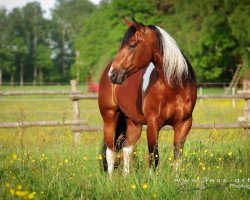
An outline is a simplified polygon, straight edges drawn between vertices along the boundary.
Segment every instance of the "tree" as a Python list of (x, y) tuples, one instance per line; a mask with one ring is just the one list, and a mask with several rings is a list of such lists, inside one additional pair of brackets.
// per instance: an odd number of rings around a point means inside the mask
[(69, 68), (74, 62), (76, 55), (77, 51), (79, 55), (79, 51), (75, 49), (76, 45), (75, 44), (75, 40), (78, 36), (80, 31), (84, 25), (84, 22), (87, 17), (95, 8), (93, 4), (86, 0), (58, 0), (55, 8), (53, 11), (53, 23), (55, 24), (54, 35), (55, 42), (54, 47), (56, 54), (56, 63), (61, 66), (61, 70), (62, 78), (65, 80), (69, 74), (68, 73)]
[(17, 71), (20, 71), (20, 77), (21, 81), (23, 77), (23, 71), (22, 69), (25, 55), (27, 55), (27, 49), (25, 44), (24, 33), (23, 20), (22, 13), (20, 9), (17, 8), (12, 10), (9, 14), (6, 19), (6, 23), (5, 32), (6, 34), (4, 44), (5, 42), (5, 57), (4, 61), (8, 70), (6, 71), (9, 76), (11, 84), (13, 84), (16, 74)]
[(228, 20), (229, 26), (232, 32), (232, 34), (236, 41), (237, 45), (236, 50), (235, 48), (234, 55), (239, 58), (239, 63), (243, 65), (243, 72), (248, 73), (249, 73), (250, 69), (250, 17), (249, 19), (250, 13), (250, 2), (246, 0), (241, 0), (243, 1), (238, 1), (236, 5), (233, 3), (230, 4), (230, 14), (228, 18)]
[(95, 76), (95, 81), (97, 81), (105, 66), (114, 56), (119, 47), (119, 44), (127, 27), (122, 21), (122, 16), (135, 17), (138, 21), (142, 21), (149, 24), (156, 24), (159, 22), (159, 18), (157, 16), (157, 10), (153, 5), (151, 0), (142, 1), (127, 0), (129, 1), (117, 0), (110, 1), (104, 1), (99, 8), (90, 15), (85, 22), (85, 25), (82, 29), (76, 41), (76, 47), (80, 53), (79, 60), (73, 67), (71, 71), (72, 77), (77, 72), (77, 68), (80, 68), (80, 80), (85, 81), (90, 77)]
[(43, 17), (43, 12), (39, 3), (37, 2), (33, 2), (25, 5), (22, 10), (23, 10), (25, 29), (25, 33), (26, 43), (28, 48), (28, 52), (27, 65), (29, 68), (29, 70), (27, 74), (31, 77), (30, 75), (32, 74), (31, 71), (33, 71), (33, 80), (33, 84), (36, 84), (37, 80), (37, 68), (35, 60), (37, 51), (37, 47), (40, 43), (44, 43), (44, 42), (47, 38), (46, 23), (45, 19)]
[(7, 18), (6, 14), (6, 10), (2, 8), (0, 8), (0, 86), (2, 85), (2, 81), (3, 71), (7, 69), (3, 69), (5, 68), (5, 63), (4, 63), (6, 59), (5, 56), (6, 56), (5, 53), (5, 45), (6, 45), (5, 43), (6, 33), (5, 29), (6, 25), (6, 18)]
[[(196, 0), (192, 1), (183, 1), (179, 0), (173, 2), (174, 11), (165, 17), (162, 24), (173, 34), (187, 56), (190, 59), (197, 74), (199, 81), (230, 81), (237, 64), (240, 63), (239, 59), (242, 55), (239, 50), (240, 42), (235, 36), (235, 34), (230, 23), (231, 16), (242, 3), (246, 6), (246, 12), (240, 12), (238, 17), (234, 16), (233, 18), (237, 21), (238, 28), (238, 32), (247, 28), (244, 24), (248, 18), (249, 9), (247, 9), (246, 1), (222, 1), (212, 0), (205, 2)], [(242, 18), (242, 23), (238, 20)]]
[(36, 51), (35, 66), (37, 66), (38, 70), (38, 81), (41, 83), (43, 83), (44, 79), (44, 72), (48, 72), (52, 67), (52, 62), (51, 58), (52, 52), (50, 48), (45, 44), (39, 44), (37, 47)]

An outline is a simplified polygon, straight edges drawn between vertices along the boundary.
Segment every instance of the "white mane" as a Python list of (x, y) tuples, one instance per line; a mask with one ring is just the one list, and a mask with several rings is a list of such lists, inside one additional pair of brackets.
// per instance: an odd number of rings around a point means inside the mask
[(167, 81), (170, 83), (171, 79), (176, 78), (179, 84), (182, 85), (182, 81), (183, 77), (187, 77), (188, 73), (188, 65), (185, 58), (179, 48), (176, 42), (166, 31), (161, 28), (157, 26), (156, 26), (159, 31), (160, 32), (162, 37), (163, 53), (163, 70)]

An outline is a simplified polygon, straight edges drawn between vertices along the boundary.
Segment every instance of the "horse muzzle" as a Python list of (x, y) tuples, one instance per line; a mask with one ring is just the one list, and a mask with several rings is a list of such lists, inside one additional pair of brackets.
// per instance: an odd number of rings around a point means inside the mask
[(111, 82), (114, 84), (122, 84), (127, 76), (126, 73), (127, 71), (124, 69), (117, 71), (119, 70), (112, 69), (109, 73), (109, 77)]

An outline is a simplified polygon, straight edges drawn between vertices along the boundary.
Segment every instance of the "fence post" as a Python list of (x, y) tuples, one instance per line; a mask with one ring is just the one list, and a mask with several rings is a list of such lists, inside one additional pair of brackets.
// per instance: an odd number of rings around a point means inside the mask
[[(80, 116), (79, 101), (78, 99), (73, 99), (73, 105), (74, 119), (75, 121), (79, 121), (80, 120)], [(71, 90), (72, 92), (76, 92), (78, 91), (77, 82), (76, 80), (72, 80), (70, 81), (71, 85)], [(76, 131), (74, 133), (74, 140), (76, 144), (79, 144), (80, 142), (80, 132)]]
[[(235, 100), (236, 99), (232, 99), (232, 105), (234, 109), (236, 105)], [(232, 95), (235, 95), (235, 87), (233, 87), (232, 90)]]
[[(201, 85), (199, 88), (199, 95), (202, 96), (203, 94), (203, 89)], [(203, 102), (203, 99), (200, 99), (200, 102)]]
[(250, 119), (250, 98), (248, 97), (249, 98), (245, 98), (245, 120), (248, 122)]

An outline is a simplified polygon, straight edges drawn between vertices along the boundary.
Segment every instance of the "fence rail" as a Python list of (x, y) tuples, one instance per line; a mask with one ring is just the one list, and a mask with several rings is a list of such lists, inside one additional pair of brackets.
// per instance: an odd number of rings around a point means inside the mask
[(32, 91), (32, 90), (30, 91), (2, 91), (0, 92), (0, 96), (9, 96), (26, 95), (67, 95), (82, 94), (82, 92), (81, 91), (73, 92), (69, 90), (67, 91), (63, 91), (57, 90), (59, 91), (47, 90), (38, 90)]
[(55, 126), (66, 126), (70, 125), (74, 126), (79, 125), (85, 125), (87, 124), (86, 120), (74, 121), (75, 120), (71, 121), (41, 121), (23, 122), (6, 122), (0, 123), (0, 128), (19, 128), (34, 127), (38, 127)]
[[(12, 96), (31, 95), (69, 95), (72, 100), (91, 99), (98, 99), (98, 95), (97, 93), (93, 93), (83, 94), (83, 92), (79, 91), (74, 91), (66, 90), (68, 91), (63, 91), (57, 90), (59, 91), (49, 90), (38, 90), (34, 91), (30, 90), (32, 91), (0, 91), (0, 96)], [(209, 94), (203, 95), (198, 95), (197, 98), (200, 99), (250, 99), (250, 94), (241, 93), (236, 95), (215, 94), (207, 95)]]
[[(243, 123), (238, 122), (240, 123), (221, 124), (194, 124), (192, 125), (192, 129), (237, 129), (241, 128), (246, 129), (250, 128), (250, 123), (241, 122)], [(81, 125), (79, 126), (75, 126), (71, 128), (73, 129), (71, 130), (80, 132), (83, 131), (103, 131), (103, 127), (99, 125)], [(167, 125), (163, 127), (163, 130), (170, 130), (174, 129), (172, 127)], [(142, 127), (144, 128), (142, 129), (146, 129), (146, 125)]]

